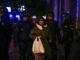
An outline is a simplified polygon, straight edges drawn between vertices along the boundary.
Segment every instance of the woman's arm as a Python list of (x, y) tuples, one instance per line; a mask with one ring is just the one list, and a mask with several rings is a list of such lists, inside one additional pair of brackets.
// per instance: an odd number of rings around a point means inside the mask
[(35, 39), (37, 35), (35, 26), (31, 31), (29, 37), (30, 35), (30, 37), (33, 41)]

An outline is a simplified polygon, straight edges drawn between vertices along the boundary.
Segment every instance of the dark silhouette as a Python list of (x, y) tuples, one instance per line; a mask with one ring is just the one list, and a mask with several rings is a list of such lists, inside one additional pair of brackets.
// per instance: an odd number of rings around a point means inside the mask
[(52, 56), (52, 58), (53, 60), (57, 60), (57, 50), (56, 41), (59, 40), (57, 41), (61, 44), (62, 43), (61, 40), (60, 30), (57, 23), (54, 21), (54, 13), (51, 11), (49, 11), (47, 15), (47, 24), (52, 34), (52, 41), (49, 42), (52, 50), (52, 54), (51, 52)]
[(71, 19), (71, 15), (67, 13), (63, 14), (65, 15), (65, 20), (63, 25), (63, 29), (64, 33), (63, 39), (65, 47), (64, 46), (65, 52), (65, 60), (67, 60), (70, 53), (70, 50), (73, 39), (73, 33), (74, 29), (72, 20)]
[(5, 10), (4, 6), (0, 6), (0, 21), (1, 19), (0, 26), (0, 60), (9, 60), (8, 50), (10, 41), (11, 41), (12, 29), (10, 24), (11, 23), (6, 21), (9, 21), (8, 17), (8, 13), (6, 9)]
[(31, 47), (32, 49), (32, 41), (29, 36), (29, 34), (32, 28), (33, 28), (33, 24), (32, 23), (29, 19), (29, 17), (26, 13), (27, 12), (24, 12), (25, 14), (22, 15), (22, 21), (18, 23), (15, 29), (14, 30), (15, 33), (14, 38), (14, 42), (15, 46), (18, 46), (20, 51), (20, 60), (24, 60), (28, 59), (29, 60), (30, 54), (32, 51)]

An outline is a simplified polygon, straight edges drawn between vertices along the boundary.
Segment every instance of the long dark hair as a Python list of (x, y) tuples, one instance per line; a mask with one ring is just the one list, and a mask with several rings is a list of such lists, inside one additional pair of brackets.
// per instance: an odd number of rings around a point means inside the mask
[(42, 16), (38, 16), (40, 17), (37, 17), (36, 21), (39, 25), (40, 18), (41, 20), (42, 18), (43, 22), (45, 21), (43, 17)]

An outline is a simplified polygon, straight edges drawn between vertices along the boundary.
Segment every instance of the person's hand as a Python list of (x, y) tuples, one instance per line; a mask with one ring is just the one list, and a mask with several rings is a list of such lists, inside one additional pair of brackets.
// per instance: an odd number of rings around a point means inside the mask
[(42, 38), (40, 37), (42, 36), (37, 36), (38, 39)]

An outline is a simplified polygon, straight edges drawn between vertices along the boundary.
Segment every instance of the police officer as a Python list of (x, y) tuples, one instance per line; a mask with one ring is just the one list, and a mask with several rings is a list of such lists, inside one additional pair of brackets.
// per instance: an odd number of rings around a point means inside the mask
[(8, 19), (8, 13), (4, 6), (0, 5), (0, 60), (7, 60), (5, 59), (9, 60), (8, 50), (10, 41), (11, 41), (12, 29), (7, 23)]
[(20, 21), (17, 25), (17, 27), (15, 31), (17, 37), (16, 38), (14, 44), (15, 42), (15, 46), (16, 45), (19, 47), (20, 51), (20, 60), (27, 60), (25, 59), (29, 60), (29, 55), (31, 52), (31, 45), (32, 47), (31, 43), (32, 45), (32, 40), (30, 39), (29, 34), (32, 28), (33, 28), (33, 24), (32, 23), (29, 19), (29, 15), (28, 14), (27, 15), (25, 11), (22, 16), (22, 21)]
[(51, 47), (52, 53), (51, 52), (52, 58), (52, 60), (57, 60), (57, 50), (56, 41), (58, 40), (59, 43), (61, 43), (61, 39), (60, 30), (57, 23), (54, 21), (54, 13), (51, 11), (49, 11), (47, 15), (47, 23), (50, 30), (52, 34), (52, 38), (54, 38), (50, 41), (49, 42), (49, 43)]
[(71, 46), (73, 39), (73, 29), (74, 31), (73, 23), (71, 17), (72, 16), (68, 13), (65, 13), (64, 16), (65, 16), (65, 20), (63, 25), (63, 29), (64, 33), (63, 39), (65, 47), (64, 46), (65, 52), (65, 60), (67, 60), (69, 55)]

